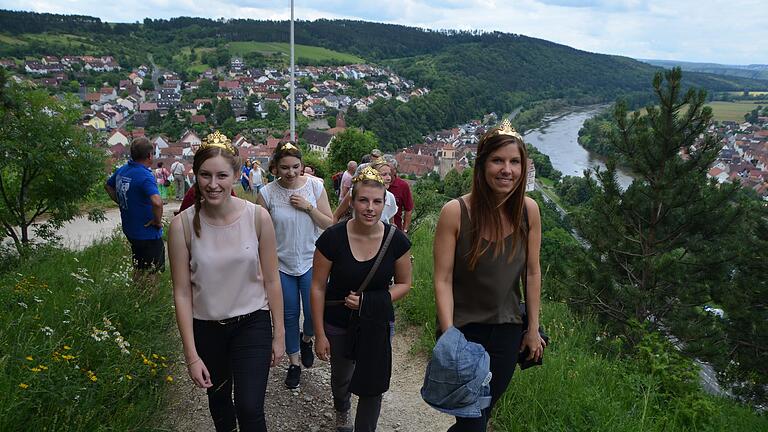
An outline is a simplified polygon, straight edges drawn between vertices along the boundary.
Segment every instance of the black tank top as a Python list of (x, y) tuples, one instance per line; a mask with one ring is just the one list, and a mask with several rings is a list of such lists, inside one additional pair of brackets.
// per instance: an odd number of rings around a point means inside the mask
[[(455, 253), (453, 272), (454, 326), (459, 327), (469, 323), (497, 324), (506, 323), (522, 323), (519, 312), (520, 292), (520, 280), (526, 264), (526, 256), (527, 242), (522, 240), (527, 238), (528, 227), (526, 210), (521, 226), (526, 235), (521, 238), (513, 251), (513, 239), (516, 233), (512, 233), (503, 240), (505, 243), (504, 252), (494, 258), (494, 242), (490, 242), (490, 247), (480, 256), (474, 270), (469, 270), (469, 257), (471, 249), (471, 238), (469, 213), (463, 198), (459, 198), (461, 213), (461, 222)], [(487, 240), (482, 240), (485, 244), (489, 243)]]

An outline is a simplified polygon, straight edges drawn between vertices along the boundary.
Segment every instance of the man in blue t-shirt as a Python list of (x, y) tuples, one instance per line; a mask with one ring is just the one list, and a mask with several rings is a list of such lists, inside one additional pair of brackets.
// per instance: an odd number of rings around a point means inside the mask
[(123, 231), (131, 245), (135, 272), (134, 278), (145, 272), (152, 274), (164, 271), (165, 259), (164, 244), (162, 238), (162, 224), (163, 204), (154, 175), (151, 171), (153, 146), (146, 137), (141, 137), (133, 140), (130, 146), (131, 161), (117, 169), (107, 181), (105, 187), (112, 200), (119, 204)]

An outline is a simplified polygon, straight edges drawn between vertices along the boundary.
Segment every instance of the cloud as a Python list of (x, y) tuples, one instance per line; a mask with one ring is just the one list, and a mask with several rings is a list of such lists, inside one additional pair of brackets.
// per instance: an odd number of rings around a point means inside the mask
[[(552, 41), (588, 51), (642, 58), (652, 58), (742, 64), (768, 62), (763, 45), (768, 38), (768, 9), (761, 0), (485, 0), (295, 0), (296, 19), (311, 20), (322, 18), (337, 19), (341, 18), (393, 23), (435, 29), (477, 29), (516, 33)], [(97, 16), (111, 22), (140, 22), (144, 17), (167, 18), (182, 16), (264, 19), (273, 20), (289, 19), (290, 13), (290, 0), (146, 0), (139, 2), (106, 2), (95, 0), (0, 0), (0, 8), (9, 9)]]

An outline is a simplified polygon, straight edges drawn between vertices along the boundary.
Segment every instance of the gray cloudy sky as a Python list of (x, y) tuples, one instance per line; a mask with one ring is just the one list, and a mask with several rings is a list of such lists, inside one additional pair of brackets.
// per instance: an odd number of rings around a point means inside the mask
[[(768, 3), (763, 0), (466, 0), (295, 0), (296, 19), (343, 18), (392, 23), (436, 29), (478, 29), (511, 32), (544, 39), (589, 51), (640, 58), (694, 61), (734, 64), (768, 63)], [(0, 9), (8, 9), (96, 16), (111, 22), (135, 22), (147, 17), (162, 18), (185, 16), (264, 19), (287, 19), (290, 15), (290, 0), (143, 0), (134, 2), (93, 0), (0, 0)]]

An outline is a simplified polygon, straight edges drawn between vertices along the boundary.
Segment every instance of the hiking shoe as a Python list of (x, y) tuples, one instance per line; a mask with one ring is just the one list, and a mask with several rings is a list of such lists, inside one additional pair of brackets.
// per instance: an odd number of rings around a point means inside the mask
[(285, 380), (285, 384), (288, 389), (294, 389), (298, 388), (300, 383), (301, 367), (297, 365), (290, 365), (287, 371), (286, 379)]
[(336, 432), (353, 432), (353, 427), (352, 420), (350, 414), (350, 410), (342, 411), (335, 411), (336, 417), (335, 415), (336, 423)]
[(312, 368), (314, 361), (313, 344), (312, 340), (305, 342), (303, 338), (303, 332), (300, 336), (300, 353), (301, 361), (302, 365), (306, 368)]

